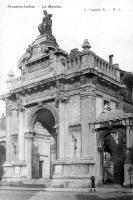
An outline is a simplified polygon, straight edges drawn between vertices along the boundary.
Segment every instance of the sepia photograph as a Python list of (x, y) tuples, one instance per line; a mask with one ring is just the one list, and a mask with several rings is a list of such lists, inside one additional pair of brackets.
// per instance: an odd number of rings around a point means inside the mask
[(5, 0), (0, 2), (0, 200), (94, 200), (133, 200), (133, 0), (127, 0), (33, 0)]

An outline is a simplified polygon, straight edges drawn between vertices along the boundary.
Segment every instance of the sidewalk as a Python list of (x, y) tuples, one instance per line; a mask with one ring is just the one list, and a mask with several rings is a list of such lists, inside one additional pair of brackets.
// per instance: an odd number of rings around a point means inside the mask
[[(36, 187), (28, 187), (20, 186), (16, 187), (12, 186), (0, 186), (0, 190), (15, 190), (20, 191), (18, 190), (23, 191), (45, 191), (50, 192), (48, 191), (59, 192), (88, 192), (86, 193), (90, 192), (90, 188), (56, 188), (48, 187), (50, 188)], [(128, 193), (133, 193), (133, 188), (127, 188), (115, 187), (111, 186), (113, 187), (98, 187), (96, 188), (96, 192), (101, 193), (113, 192)]]

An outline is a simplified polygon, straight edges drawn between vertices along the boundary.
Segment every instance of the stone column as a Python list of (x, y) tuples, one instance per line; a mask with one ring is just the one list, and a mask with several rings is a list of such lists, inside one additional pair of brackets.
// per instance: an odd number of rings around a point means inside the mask
[(27, 166), (27, 178), (30, 179), (32, 178), (32, 151), (33, 137), (33, 133), (29, 132), (28, 132), (26, 133), (25, 134), (25, 159)]
[(20, 109), (22, 110), (19, 110), (19, 133), (18, 137), (19, 151), (19, 161), (24, 161), (25, 157), (24, 156), (24, 148), (25, 150), (24, 145), (24, 109)]

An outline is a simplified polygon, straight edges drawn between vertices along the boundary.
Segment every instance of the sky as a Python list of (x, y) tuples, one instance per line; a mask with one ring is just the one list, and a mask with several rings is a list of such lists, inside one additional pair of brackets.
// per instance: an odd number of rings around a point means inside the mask
[[(6, 85), (7, 75), (10, 70), (14, 72), (16, 77), (20, 75), (20, 71), (17, 67), (17, 63), (20, 58), (25, 52), (29, 44), (31, 44), (37, 37), (39, 35), (38, 26), (41, 22), (43, 17), (43, 10), (46, 9), (49, 13), (53, 15), (52, 19), (53, 23), (52, 27), (53, 33), (60, 47), (69, 53), (71, 49), (76, 48), (81, 49), (84, 39), (88, 39), (91, 46), (91, 50), (104, 59), (108, 61), (108, 57), (110, 54), (114, 54), (114, 63), (118, 63), (121, 69), (133, 72), (133, 0), (4, 0), (0, 2), (0, 95), (6, 91)], [(4, 102), (0, 101), (0, 116), (4, 109)], [(54, 6), (54, 8), (48, 8), (49, 5)]]

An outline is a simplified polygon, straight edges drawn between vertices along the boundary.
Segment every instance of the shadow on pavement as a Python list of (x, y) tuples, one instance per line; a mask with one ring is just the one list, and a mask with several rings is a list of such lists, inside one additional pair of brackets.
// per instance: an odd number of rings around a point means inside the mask
[(131, 195), (126, 194), (128, 195), (119, 195), (116, 197), (117, 196), (113, 197), (110, 197), (106, 195), (105, 197), (99, 197), (99, 195), (97, 194), (92, 195), (82, 194), (77, 194), (76, 197), (77, 200), (133, 200), (133, 195), (129, 194)]

